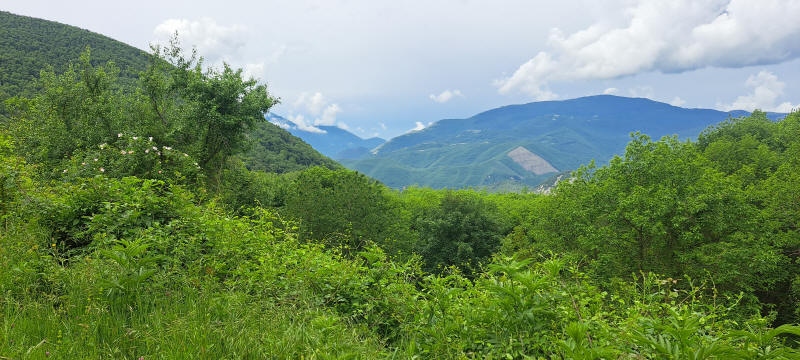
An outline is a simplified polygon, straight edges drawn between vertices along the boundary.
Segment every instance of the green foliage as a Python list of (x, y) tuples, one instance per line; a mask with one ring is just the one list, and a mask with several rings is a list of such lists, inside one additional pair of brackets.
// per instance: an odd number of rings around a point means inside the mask
[[(197, 60), (194, 55), (186, 59), (176, 41), (166, 48), (154, 47), (154, 56), (169, 63), (155, 60), (142, 77), (143, 91), (164, 128), (163, 134), (179, 147), (196, 156), (201, 167), (210, 175), (217, 176), (229, 157), (246, 149), (248, 144), (246, 135), (260, 122), (265, 122), (264, 114), (279, 101), (269, 95), (265, 85), (257, 83), (255, 79), (242, 79), (242, 69), (233, 70), (227, 63), (219, 70), (213, 68), (203, 69), (202, 59)], [(178, 114), (172, 116), (167, 114), (171, 109)]]
[(329, 246), (340, 247), (351, 250), (359, 250), (368, 244), (385, 242), (391, 235), (390, 231), (392, 220), (390, 203), (384, 187), (379, 183), (359, 173), (348, 170), (331, 170), (320, 167), (315, 167), (298, 174), (289, 189), (286, 200), (285, 213), (301, 221), (301, 235), (304, 239), (321, 241)]
[(441, 198), (422, 209), (415, 217), (413, 228), (420, 236), (415, 250), (425, 261), (425, 268), (429, 271), (439, 271), (449, 266), (455, 266), (467, 273), (477, 272), (481, 263), (486, 262), (499, 246), (502, 238), (507, 232), (501, 224), (497, 210), (493, 204), (483, 199), (480, 194), (464, 191), (453, 192), (448, 190)]
[(554, 250), (574, 259), (583, 259), (601, 281), (639, 271), (653, 271), (675, 277), (711, 278), (722, 293), (735, 294), (743, 290), (747, 306), (766, 305), (763, 312), (776, 311), (779, 323), (794, 322), (797, 299), (791, 291), (793, 274), (799, 271), (796, 252), (798, 248), (796, 224), (798, 209), (791, 204), (797, 203), (797, 164), (790, 152), (797, 147), (797, 137), (787, 136), (785, 128), (796, 132), (798, 119), (796, 113), (777, 123), (770, 122), (761, 112), (750, 117), (730, 120), (704, 132), (698, 143), (682, 142), (670, 137), (654, 142), (643, 136), (636, 136), (628, 146), (624, 158), (616, 158), (603, 168), (586, 167), (575, 173), (570, 181), (562, 182), (553, 196), (545, 197), (505, 241), (505, 252), (524, 259)]
[(42, 91), (31, 99), (17, 98), (8, 101), (11, 114), (12, 135), (18, 140), (19, 149), (31, 162), (45, 165), (48, 170), (57, 167), (61, 161), (69, 158), (78, 150), (114, 141), (118, 131), (123, 130), (124, 124), (122, 110), (126, 98), (119, 89), (115, 89), (117, 69), (113, 63), (95, 67), (90, 63), (90, 53), (88, 49), (81, 55), (80, 64), (76, 66), (70, 65), (64, 73), (56, 75), (52, 69), (42, 71), (38, 81)]
[[(173, 41), (167, 48), (156, 47), (141, 68), (138, 82), (121, 81), (120, 71), (113, 61), (100, 65), (92, 58), (88, 46), (77, 63), (43, 70), (36, 80), (36, 91), (30, 91), (7, 101), (9, 116), (0, 120), (11, 129), (19, 151), (28, 162), (40, 165), (41, 174), (53, 177), (76, 163), (85, 163), (101, 144), (120, 149), (131, 146), (130, 142), (117, 145), (121, 134), (150, 139), (159, 147), (173, 148), (190, 156), (203, 170), (206, 182), (219, 192), (221, 171), (234, 156), (244, 154), (254, 142), (257, 146), (243, 158), (254, 168), (278, 172), (301, 170), (318, 164), (337, 169), (338, 165), (284, 130), (266, 122), (263, 114), (279, 101), (267, 92), (266, 86), (253, 79), (243, 79), (241, 69), (232, 69), (226, 64), (220, 69), (204, 69), (202, 61), (195, 56), (185, 58), (177, 42)], [(171, 176), (178, 172), (192, 182), (195, 176), (185, 167), (170, 169), (144, 164), (139, 160), (114, 164), (115, 176), (134, 176), (162, 179), (167, 171)]]
[[(763, 113), (727, 121), (704, 132), (697, 143), (635, 135), (624, 154), (603, 167), (586, 166), (561, 183), (552, 195), (495, 194), (415, 188), (395, 192), (359, 173), (339, 168), (262, 119), (263, 112), (276, 102), (264, 88), (228, 67), (203, 72), (201, 59), (183, 57), (179, 47), (157, 48), (136, 89), (119, 85), (115, 64), (97, 65), (86, 51), (78, 64), (41, 72), (37, 94), (11, 99), (9, 126), (0, 135), (0, 358), (280, 358), (735, 359), (798, 359), (800, 305), (800, 140), (800, 113), (773, 124)], [(301, 170), (312, 163), (327, 166)], [(245, 154), (251, 140), (259, 144)]]
[(322, 155), (309, 145), (278, 126), (267, 121), (258, 123), (249, 135), (252, 146), (241, 156), (248, 169), (255, 171), (262, 171), (272, 173), (285, 173), (302, 170), (316, 166), (321, 166), (333, 170), (343, 168), (338, 163)]
[[(300, 241), (297, 225), (286, 222), (267, 209), (254, 209), (249, 217), (231, 218), (212, 203), (199, 206), (182, 187), (153, 180), (98, 178), (56, 185), (51, 189), (42, 186), (28, 195), (40, 199), (25, 205), (50, 204), (35, 220), (15, 218), (0, 236), (0, 264), (11, 271), (0, 272), (0, 352), (10, 356), (102, 357), (310, 357), (341, 356), (359, 358), (658, 358), (716, 354), (718, 358), (751, 358), (757, 353), (779, 359), (796, 357), (796, 350), (785, 345), (786, 335), (800, 331), (791, 325), (769, 330), (763, 317), (741, 317), (734, 302), (718, 302), (699, 286), (678, 287), (671, 278), (661, 282), (653, 275), (618, 282), (604, 290), (572, 263), (556, 256), (538, 263), (497, 258), (472, 280), (457, 274), (427, 275), (421, 271), (419, 258), (404, 263), (386, 255), (379, 247), (369, 246), (345, 256), (313, 242)], [(349, 176), (316, 168), (307, 174), (336, 176)], [(46, 219), (60, 207), (64, 215), (58, 223)], [(460, 193), (429, 193), (443, 199)], [(84, 244), (80, 251), (71, 251), (67, 244)]]
[[(50, 21), (12, 14), (4, 11), (0, 11), (0, 65), (0, 102), (9, 97), (22, 95), (27, 96), (33, 94), (35, 90), (33, 84), (42, 69), (50, 67), (57, 73), (65, 72), (87, 47), (91, 47), (93, 51), (92, 65), (96, 66), (113, 61), (120, 67), (120, 81), (127, 86), (135, 84), (138, 73), (146, 68), (147, 54), (139, 49), (104, 36), (79, 28)], [(3, 110), (0, 106), (0, 114)]]

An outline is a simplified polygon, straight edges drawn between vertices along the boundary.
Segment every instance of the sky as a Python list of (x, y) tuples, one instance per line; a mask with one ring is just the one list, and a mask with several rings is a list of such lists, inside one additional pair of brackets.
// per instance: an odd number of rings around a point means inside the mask
[(499, 106), (600, 94), (651, 98), (682, 107), (779, 111), (784, 113), (800, 106), (800, 0), (592, 0), (558, 1), (510, 0), (434, 0), (202, 1), (102, 1), (3, 0), (0, 10), (61, 22), (97, 32), (145, 50), (153, 43), (164, 43), (177, 31), (184, 47), (195, 47), (211, 67), (226, 62), (267, 84), (271, 93), (282, 101), (272, 110), (310, 131), (319, 131), (318, 125), (336, 125), (363, 137), (379, 136), (388, 139), (445, 118), (464, 118)]

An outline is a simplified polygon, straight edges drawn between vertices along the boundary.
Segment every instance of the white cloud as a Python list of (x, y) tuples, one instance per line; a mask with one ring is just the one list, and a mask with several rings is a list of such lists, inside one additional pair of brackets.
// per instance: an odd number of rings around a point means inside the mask
[(265, 66), (263, 62), (261, 63), (248, 63), (243, 66), (243, 78), (248, 79), (250, 78), (261, 79), (264, 77), (265, 70)]
[(415, 123), (415, 127), (408, 132), (411, 132), (423, 130), (426, 127), (422, 122), (418, 121), (416, 122)]
[(636, 97), (654, 99), (654, 90), (652, 86), (644, 85), (646, 86), (640, 86), (634, 87), (628, 90), (631, 97)]
[(325, 133), (327, 132), (314, 126), (306, 122), (305, 118), (301, 115), (290, 115), (286, 118), (294, 124), (300, 130), (317, 133)]
[(337, 127), (344, 130), (350, 131), (350, 130), (349, 126), (342, 122), (338, 122)]
[(301, 107), (315, 116), (319, 116), (323, 109), (328, 102), (322, 93), (318, 92), (310, 95), (307, 93), (302, 93), (295, 102), (294, 105), (296, 107)]
[(309, 126), (332, 126), (336, 125), (343, 129), (348, 130), (347, 125), (340, 121), (337, 122), (337, 115), (342, 112), (342, 108), (336, 103), (330, 103), (328, 99), (320, 92), (316, 92), (312, 94), (306, 93), (301, 93), (293, 105), (296, 112), (307, 115), (314, 120), (307, 122)]
[(203, 17), (198, 20), (180, 19), (168, 19), (156, 26), (153, 32), (156, 37), (155, 43), (163, 44), (177, 32), (183, 46), (187, 48), (196, 47), (200, 55), (212, 62), (227, 61), (237, 56), (246, 44), (246, 27), (239, 25), (226, 26), (218, 24), (213, 18)]
[(606, 23), (598, 23), (568, 35), (557, 29), (552, 29), (548, 40), (549, 50), (540, 52), (517, 69), (511, 76), (496, 82), (500, 93), (505, 94), (514, 91), (521, 91), (541, 100), (557, 97), (548, 88), (548, 83), (576, 80), (616, 78), (651, 71), (668, 72), (680, 72), (709, 67), (740, 67), (762, 64), (774, 64), (800, 57), (800, 21), (800, 0), (670, 0), (638, 0), (622, 12), (626, 15), (625, 25), (617, 26)]
[(686, 101), (677, 96), (675, 96), (669, 103), (669, 104), (677, 107), (682, 107), (684, 104), (685, 106)]
[(445, 90), (438, 95), (430, 94), (429, 98), (438, 103), (443, 103), (447, 102), (456, 97), (464, 97), (460, 90), (457, 89), (453, 90)]
[(326, 106), (321, 115), (322, 116), (315, 121), (315, 125), (332, 125), (336, 123), (336, 115), (342, 111), (338, 104), (332, 104), (327, 106)]
[(379, 123), (380, 126), (382, 130), (386, 130), (387, 129), (387, 125), (386, 127), (385, 123), (381, 123), (383, 122)]
[(614, 87), (609, 87), (611, 88), (606, 88), (603, 92), (603, 94), (608, 94), (610, 95), (617, 94), (619, 90), (618, 89)]
[(785, 112), (789, 112), (800, 107), (800, 104), (793, 104), (790, 102), (777, 103), (784, 94), (785, 83), (779, 80), (777, 76), (770, 72), (763, 70), (757, 74), (752, 75), (746, 80), (745, 84), (753, 90), (749, 94), (740, 96), (731, 104), (726, 105), (718, 103), (718, 107), (728, 111), (733, 110), (744, 110), (751, 111), (757, 109), (766, 111)]

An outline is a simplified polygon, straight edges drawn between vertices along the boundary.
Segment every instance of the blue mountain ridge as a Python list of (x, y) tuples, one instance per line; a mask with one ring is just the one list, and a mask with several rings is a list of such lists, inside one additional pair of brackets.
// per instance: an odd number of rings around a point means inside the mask
[(272, 113), (268, 113), (265, 117), (271, 122), (287, 130), (293, 135), (298, 137), (310, 145), (319, 152), (333, 159), (355, 159), (364, 157), (369, 155), (369, 151), (381, 145), (387, 140), (377, 137), (364, 139), (348, 131), (335, 126), (315, 126), (323, 132), (314, 132), (302, 130), (290, 121), (279, 115)]
[[(362, 172), (396, 188), (412, 185), (419, 185), (437, 188), (454, 188), (491, 186), (509, 182), (534, 187), (555, 175), (573, 170), (593, 160), (602, 165), (616, 154), (622, 154), (632, 132), (640, 132), (657, 139), (666, 135), (676, 135), (683, 139), (695, 138), (706, 128), (729, 118), (747, 115), (746, 111), (725, 112), (711, 109), (687, 109), (643, 98), (632, 98), (608, 95), (598, 95), (559, 101), (547, 101), (505, 106), (483, 112), (466, 119), (446, 119), (437, 121), (427, 128), (393, 138), (361, 158), (339, 159), (347, 167)], [(558, 171), (537, 174), (530, 170), (532, 164), (541, 164), (541, 159)], [(786, 114), (768, 113), (769, 118), (778, 119)], [(513, 154), (523, 154), (523, 161), (512, 159)]]

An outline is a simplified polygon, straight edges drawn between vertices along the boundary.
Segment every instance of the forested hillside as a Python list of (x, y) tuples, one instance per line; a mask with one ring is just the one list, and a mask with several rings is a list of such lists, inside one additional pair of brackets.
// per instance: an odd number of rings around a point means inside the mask
[(76, 61), (81, 53), (89, 46), (92, 50), (92, 65), (104, 64), (112, 60), (119, 69), (120, 83), (133, 86), (140, 71), (145, 69), (149, 60), (146, 52), (126, 44), (87, 30), (51, 21), (12, 14), (4, 11), (0, 11), (0, 102), (8, 97), (24, 93), (31, 94), (34, 85), (33, 80), (39, 78), (39, 72), (49, 66), (59, 73), (64, 72), (70, 63)]
[(42, 71), (37, 92), (8, 102), (11, 120), (0, 129), (0, 316), (0, 358), (117, 358), (140, 359), (202, 358), (513, 359), (798, 359), (800, 309), (800, 112), (775, 123), (760, 112), (727, 121), (704, 131), (696, 142), (634, 135), (622, 156), (601, 167), (584, 166), (548, 195), (437, 190), (412, 187), (401, 193), (352, 170), (318, 167), (281, 174), (249, 170), (242, 161), (250, 132), (276, 102), (265, 86), (241, 77), (241, 70), (226, 67), (208, 72), (176, 51), (158, 51), (133, 92), (120, 92), (111, 66), (93, 66), (88, 54), (62, 72)]
[[(9, 110), (3, 103), (7, 98), (19, 95), (30, 96), (36, 94), (38, 86), (54, 87), (46, 81), (54, 81), (52, 74), (70, 73), (75, 76), (88, 67), (101, 69), (102, 74), (99, 78), (105, 88), (93, 91), (114, 92), (114, 95), (104, 95), (109, 106), (122, 107), (122, 97), (148, 97), (167, 96), (166, 89), (145, 87), (142, 94), (122, 94), (135, 91), (139, 83), (139, 75), (158, 59), (141, 50), (99, 34), (75, 27), (41, 19), (22, 16), (0, 11), (0, 125), (7, 126), (3, 119)], [(246, 134), (248, 152), (241, 157), (249, 168), (280, 173), (299, 170), (314, 166), (324, 166), (337, 169), (340, 165), (321, 154), (300, 139), (269, 123), (260, 120), (251, 127)], [(85, 64), (79, 58), (88, 48), (90, 53)], [(40, 73), (43, 69), (49, 72), (40, 80)], [(71, 111), (79, 111), (80, 107), (76, 103)]]

